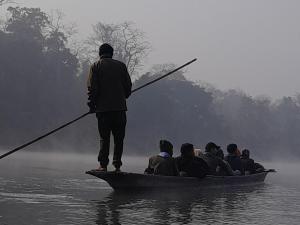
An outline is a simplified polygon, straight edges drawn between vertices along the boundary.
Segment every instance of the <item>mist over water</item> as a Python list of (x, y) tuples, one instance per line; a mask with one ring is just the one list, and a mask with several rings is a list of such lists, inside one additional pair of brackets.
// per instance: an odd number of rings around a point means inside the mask
[[(41, 153), (25, 151), (13, 155), (1, 161), (0, 166), (0, 224), (108, 224), (220, 224), (228, 223), (233, 224), (275, 224), (297, 224), (300, 219), (300, 184), (299, 165), (295, 163), (267, 162), (263, 164), (268, 168), (274, 168), (279, 171), (274, 174), (268, 174), (265, 184), (236, 187), (214, 188), (205, 192), (191, 193), (175, 191), (162, 192), (126, 193), (115, 192), (103, 181), (85, 174), (85, 171), (97, 167), (96, 152), (94, 155), (82, 154)], [(147, 164), (147, 158), (141, 157), (125, 157), (123, 171), (142, 172)]]

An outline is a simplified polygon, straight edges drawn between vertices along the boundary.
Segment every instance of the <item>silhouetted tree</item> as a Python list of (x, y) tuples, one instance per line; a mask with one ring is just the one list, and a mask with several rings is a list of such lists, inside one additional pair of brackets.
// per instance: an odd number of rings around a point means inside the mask
[(14, 7), (9, 7), (8, 10), (11, 15), (6, 23), (5, 29), (0, 32), (0, 66), (1, 70), (0, 75), (1, 117), (2, 124), (1, 129), (7, 135), (7, 139), (13, 139), (18, 135), (28, 138), (28, 130), (32, 131), (32, 136), (41, 132), (41, 128), (47, 129), (69, 117), (75, 107), (78, 83), (76, 75), (78, 67), (78, 59), (71, 53), (70, 49), (66, 47), (67, 39), (63, 32), (58, 29), (54, 29), (47, 15), (38, 8)]
[(5, 4), (11, 3), (14, 1), (8, 0), (0, 0), (0, 7)]
[(299, 137), (300, 129), (300, 107), (299, 96), (294, 97), (296, 98), (290, 97), (284, 97), (276, 103), (276, 107), (274, 113), (275, 118), (277, 122), (277, 126), (275, 132), (277, 133), (278, 137), (275, 142), (275, 150), (285, 152), (285, 154), (289, 154), (293, 155), (297, 154), (300, 155), (299, 153), (300, 141)]
[(127, 22), (116, 24), (107, 24), (100, 22), (93, 26), (93, 34), (89, 38), (87, 42), (95, 56), (97, 56), (99, 46), (104, 43), (110, 43), (115, 49), (113, 57), (123, 62), (127, 65), (129, 73), (132, 75), (137, 71), (139, 67), (143, 65), (143, 61), (149, 52), (150, 48), (150, 44), (146, 41), (144, 33), (140, 30), (134, 26), (133, 22)]

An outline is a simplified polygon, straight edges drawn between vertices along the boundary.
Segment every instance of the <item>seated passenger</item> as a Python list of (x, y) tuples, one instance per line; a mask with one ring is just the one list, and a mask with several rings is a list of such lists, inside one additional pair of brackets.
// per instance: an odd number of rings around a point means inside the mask
[(235, 175), (244, 175), (244, 170), (242, 164), (242, 162), (240, 158), (237, 154), (238, 151), (237, 150), (238, 148), (236, 144), (230, 144), (227, 146), (227, 150), (228, 154), (225, 158), (225, 159), (229, 164), (234, 172)]
[(209, 170), (208, 166), (204, 160), (198, 157), (195, 157), (194, 147), (191, 143), (186, 143), (181, 145), (181, 156), (177, 157), (176, 160), (178, 169), (180, 173), (180, 175), (185, 176), (202, 178), (206, 176), (208, 174)]
[(173, 154), (173, 146), (169, 141), (165, 140), (161, 140), (160, 143), (160, 152), (158, 155), (150, 157), (148, 166), (145, 171), (145, 174), (163, 175), (166, 176), (178, 176), (179, 174), (175, 160), (172, 156)]
[(230, 176), (234, 174), (231, 167), (230, 166), (228, 162), (224, 160), (224, 154), (222, 149), (220, 147), (217, 151), (216, 156), (222, 159), (225, 165), (226, 166), (222, 165), (224, 166), (222, 167), (218, 165), (216, 169), (217, 175), (220, 176), (228, 176), (228, 175)]
[(248, 149), (244, 149), (242, 152), (241, 158), (242, 164), (244, 170), (246, 175), (255, 173), (255, 165), (254, 160), (250, 158), (250, 151)]
[[(229, 165), (221, 158), (223, 156), (221, 155), (217, 156), (218, 152), (218, 149), (222, 151), (223, 154), (223, 152), (220, 148), (220, 146), (218, 146), (214, 143), (213, 142), (209, 142), (206, 146), (205, 148), (205, 152), (201, 157), (207, 164), (209, 168), (209, 174), (212, 175), (233, 175), (233, 173)], [(222, 170), (222, 174), (218, 173)], [(219, 154), (221, 153), (219, 150)]]
[(254, 165), (255, 169), (255, 173), (265, 172), (263, 171), (265, 171), (264, 165), (263, 167), (260, 163), (255, 162)]

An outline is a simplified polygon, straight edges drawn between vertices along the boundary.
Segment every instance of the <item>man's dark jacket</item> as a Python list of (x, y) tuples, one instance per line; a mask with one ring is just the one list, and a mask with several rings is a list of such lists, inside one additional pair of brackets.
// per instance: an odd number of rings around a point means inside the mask
[(241, 160), (243, 168), (245, 171), (249, 171), (251, 174), (255, 173), (255, 164), (253, 159), (249, 158), (245, 158), (241, 157)]
[(241, 159), (240, 158), (240, 157), (233, 154), (228, 154), (225, 158), (225, 159), (229, 164), (231, 167), (233, 171), (239, 170), (242, 173), (240, 174), (244, 174), (244, 170)]
[(171, 157), (166, 157), (166, 158), (159, 155), (155, 155), (157, 156), (153, 156), (149, 159), (149, 163), (148, 166), (145, 171), (146, 174), (151, 174), (169, 176), (178, 176), (179, 174), (176, 163), (175, 159)]
[(91, 103), (96, 106), (96, 111), (99, 112), (124, 111), (127, 111), (126, 100), (130, 95), (131, 91), (132, 83), (125, 64), (121, 62), (108, 57), (103, 57), (98, 61), (91, 66), (88, 81), (89, 98)]
[(201, 178), (206, 176), (209, 172), (209, 168), (205, 161), (203, 159), (193, 156), (195, 157), (190, 157), (180, 156), (176, 158), (176, 161), (179, 172), (184, 172), (188, 175), (186, 176), (195, 177)]
[(218, 166), (222, 172), (223, 171), (226, 175), (233, 175), (232, 169), (219, 157), (218, 157), (212, 153), (208, 152), (204, 152), (206, 153), (200, 156), (207, 164), (209, 168), (209, 174), (212, 175), (218, 175), (217, 170)]

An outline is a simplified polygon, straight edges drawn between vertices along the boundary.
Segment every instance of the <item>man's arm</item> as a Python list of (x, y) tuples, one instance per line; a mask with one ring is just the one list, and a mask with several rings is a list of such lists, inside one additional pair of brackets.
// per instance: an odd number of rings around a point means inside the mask
[(245, 175), (245, 171), (241, 160), (239, 158), (238, 162), (238, 166), (240, 171), (242, 175)]
[(255, 173), (255, 164), (253, 159), (249, 159), (249, 163), (250, 171), (252, 174)]
[(177, 161), (174, 157), (172, 160), (173, 162), (173, 166), (174, 176), (179, 176), (179, 171), (177, 163)]
[(97, 93), (98, 92), (97, 77), (95, 73), (94, 72), (94, 65), (90, 67), (90, 71), (89, 72), (87, 84), (88, 90), (88, 103), (87, 103), (90, 108), (90, 111), (91, 113), (96, 111)]
[(149, 161), (148, 166), (145, 170), (144, 173), (147, 174), (153, 174), (154, 173), (154, 169), (152, 167), (152, 158), (150, 158)]
[(234, 175), (233, 172), (233, 171), (231, 167), (227, 161), (223, 161), (222, 159), (218, 159), (218, 163), (221, 168), (228, 173), (226, 174), (231, 176)]
[(125, 71), (123, 78), (123, 85), (125, 92), (125, 97), (128, 98), (131, 94), (132, 86), (132, 82), (126, 66), (124, 63), (123, 67), (124, 65), (124, 73)]

